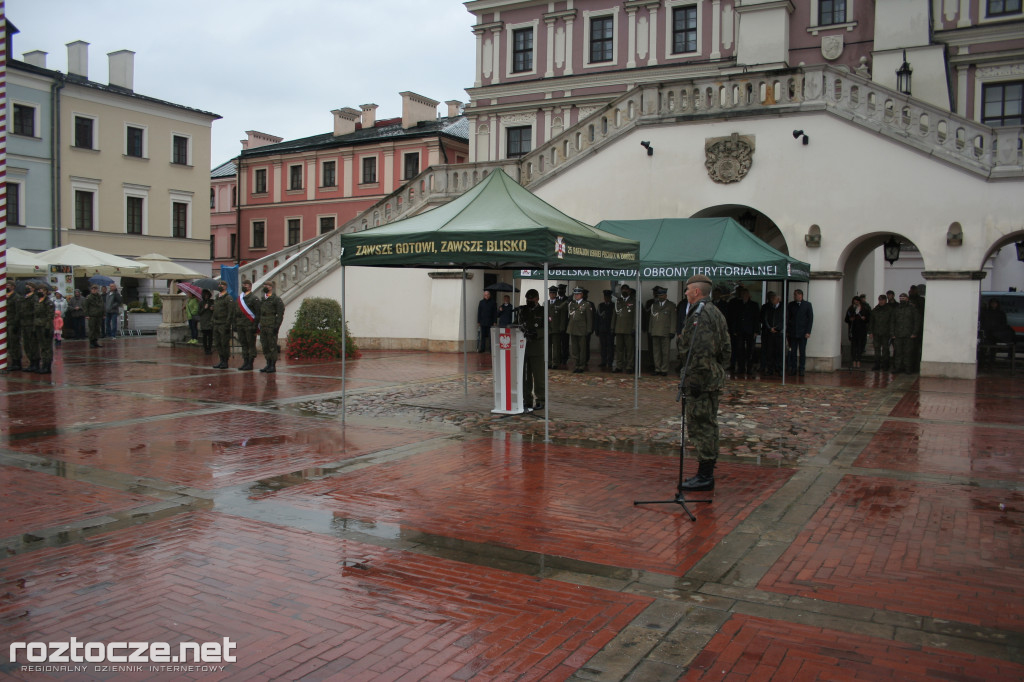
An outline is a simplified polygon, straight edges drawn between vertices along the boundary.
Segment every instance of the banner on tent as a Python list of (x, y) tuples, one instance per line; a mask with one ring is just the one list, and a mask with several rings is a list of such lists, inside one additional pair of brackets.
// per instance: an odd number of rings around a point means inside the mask
[[(719, 278), (732, 279), (777, 279), (792, 276), (792, 269), (788, 264), (784, 271), (776, 265), (743, 266), (723, 265), (699, 265), (695, 266), (655, 266), (639, 268), (640, 279), (683, 280), (695, 275), (703, 275), (713, 279)], [(620, 280), (635, 279), (638, 274), (638, 269), (595, 269), (581, 268), (575, 269), (553, 268), (548, 271), (549, 279), (560, 279), (577, 280), (581, 279)], [(524, 279), (544, 279), (544, 270), (523, 269), (518, 271), (517, 276)]]

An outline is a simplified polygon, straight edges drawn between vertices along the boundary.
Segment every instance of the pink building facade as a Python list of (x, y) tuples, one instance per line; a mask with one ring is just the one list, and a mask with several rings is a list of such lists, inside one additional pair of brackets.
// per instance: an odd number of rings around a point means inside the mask
[(410, 92), (403, 92), (403, 116), (377, 121), (375, 104), (364, 104), (359, 110), (348, 108), (333, 110), (334, 128), (330, 133), (289, 141), (278, 141), (243, 150), (237, 161), (240, 204), (237, 217), (238, 258), (244, 263), (339, 228), (432, 165), (468, 161), (467, 120), (459, 113), (460, 101), (448, 102), (448, 117), (437, 117), (438, 102)]
[(210, 208), (211, 218), (211, 243), (210, 256), (215, 277), (221, 265), (234, 265), (238, 254), (237, 245), (237, 227), (238, 223), (236, 165), (233, 159), (211, 170)]

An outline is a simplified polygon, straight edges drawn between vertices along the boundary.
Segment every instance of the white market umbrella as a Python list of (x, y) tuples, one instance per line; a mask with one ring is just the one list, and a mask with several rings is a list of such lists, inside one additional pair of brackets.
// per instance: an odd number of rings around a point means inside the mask
[(39, 258), (48, 264), (73, 266), (76, 277), (86, 277), (98, 274), (109, 276), (146, 277), (148, 267), (132, 260), (82, 246), (74, 244), (69, 244), (37, 254)]
[(7, 275), (20, 276), (43, 275), (48, 274), (48, 269), (49, 263), (39, 258), (36, 254), (13, 247), (8, 247), (6, 251), (7, 265)]
[(156, 253), (151, 253), (132, 259), (137, 263), (148, 266), (146, 276), (152, 279), (179, 279), (184, 280), (205, 277), (203, 273), (198, 272), (184, 265), (177, 263), (166, 256)]

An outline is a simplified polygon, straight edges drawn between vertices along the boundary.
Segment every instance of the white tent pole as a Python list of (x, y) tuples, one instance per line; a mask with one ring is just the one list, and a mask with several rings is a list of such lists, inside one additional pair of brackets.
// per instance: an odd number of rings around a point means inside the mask
[(634, 360), (634, 409), (637, 410), (639, 406), (638, 400), (639, 384), (639, 379), (641, 366), (640, 345), (640, 334), (642, 309), (639, 303), (641, 281), (639, 266), (637, 270), (636, 289), (634, 293), (635, 301), (635, 320), (634, 343), (635, 347)]
[(787, 348), (788, 340), (787, 316), (788, 310), (788, 299), (789, 293), (788, 280), (784, 280), (782, 284), (783, 292), (783, 300), (782, 304), (783, 308), (783, 344), (782, 373), (781, 384), (785, 386), (786, 380), (786, 374), (787, 368), (786, 363), (788, 352)]
[[(544, 406), (544, 421), (545, 425), (544, 438), (544, 443), (550, 443), (549, 428), (549, 405), (550, 401), (549, 386), (549, 335), (548, 324), (550, 308), (549, 303), (549, 299), (545, 299), (543, 315), (544, 313), (544, 391), (545, 395)], [(549, 285), (549, 270), (548, 263), (544, 262), (544, 280), (543, 291), (547, 293)]]
[(462, 326), (464, 370), (464, 398), (468, 398), (468, 352), (466, 346), (468, 331), (468, 315), (466, 309), (467, 302), (466, 281), (466, 277), (467, 271), (465, 266), (462, 271), (462, 303), (461, 307), (462, 311)]
[(342, 397), (342, 407), (341, 412), (343, 429), (345, 425), (347, 407), (346, 398), (346, 361), (347, 349), (346, 347), (347, 333), (346, 313), (347, 309), (345, 297), (345, 278), (346, 270), (344, 265), (341, 266), (341, 293), (342, 315), (342, 371), (341, 375)]

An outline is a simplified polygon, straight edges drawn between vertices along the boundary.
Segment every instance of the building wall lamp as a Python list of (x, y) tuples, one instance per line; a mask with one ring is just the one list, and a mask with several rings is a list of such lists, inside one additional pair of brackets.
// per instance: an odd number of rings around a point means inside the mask
[(650, 142), (651, 141), (641, 141), (640, 143), (642, 147), (644, 147), (647, 151), (647, 156), (653, 156), (654, 150)]
[(897, 90), (903, 94), (907, 95), (911, 95), (911, 89), (912, 69), (906, 58), (906, 52), (904, 49), (903, 54), (903, 62), (896, 72), (897, 80)]
[(958, 222), (952, 222), (949, 227), (946, 236), (946, 240), (947, 246), (962, 246), (963, 242), (963, 230), (961, 224)]
[(898, 260), (899, 260), (901, 245), (893, 234), (883, 245), (885, 260), (889, 262), (890, 265), (894, 264)]
[(795, 130), (792, 132), (794, 139), (802, 139), (802, 144), (806, 146), (809, 142), (809, 137), (805, 134), (803, 130)]

